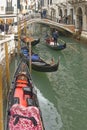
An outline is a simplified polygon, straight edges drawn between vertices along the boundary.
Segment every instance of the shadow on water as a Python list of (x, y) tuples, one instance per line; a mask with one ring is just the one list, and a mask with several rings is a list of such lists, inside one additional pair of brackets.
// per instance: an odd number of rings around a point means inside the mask
[[(57, 104), (55, 96), (56, 96), (54, 91), (53, 91), (51, 83), (49, 79), (48, 78), (47, 73), (38, 72), (34, 71), (32, 71), (32, 75), (36, 88), (38, 88), (37, 91), (37, 93), (41, 109), (43, 117), (45, 128), (47, 130), (51, 130), (49, 129), (54, 130), (54, 129), (57, 130), (55, 129), (59, 130), (62, 126), (62, 123), (61, 118), (58, 112), (57, 111), (56, 106), (57, 108), (56, 104)], [(53, 75), (52, 73), (49, 74)]]
[(18, 56), (14, 57), (11, 59), (10, 70), (10, 74), (11, 72), (10, 76), (11, 74), (11, 81), (12, 81), (14, 74), (20, 61), (20, 57)]

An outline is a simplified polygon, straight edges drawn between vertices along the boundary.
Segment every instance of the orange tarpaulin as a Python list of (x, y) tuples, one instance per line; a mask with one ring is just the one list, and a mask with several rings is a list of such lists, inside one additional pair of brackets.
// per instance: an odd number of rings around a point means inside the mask
[(34, 41), (34, 38), (32, 37), (25, 37), (22, 39), (26, 42), (30, 42)]
[(5, 23), (12, 24), (13, 23), (13, 19), (8, 18), (10, 19), (6, 19), (0, 18), (0, 23)]
[(0, 23), (4, 23), (4, 19), (0, 18)]

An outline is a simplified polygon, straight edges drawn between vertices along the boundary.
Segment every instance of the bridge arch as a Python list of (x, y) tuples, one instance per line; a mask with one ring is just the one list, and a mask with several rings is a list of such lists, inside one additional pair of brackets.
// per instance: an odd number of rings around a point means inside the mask
[(27, 24), (37, 23), (44, 24), (51, 26), (60, 30), (60, 31), (64, 31), (68, 33), (69, 35), (69, 32), (72, 36), (74, 32), (70, 29), (70, 25), (62, 24), (63, 23), (58, 23), (54, 21), (48, 19), (34, 18), (33, 19), (27, 20)]

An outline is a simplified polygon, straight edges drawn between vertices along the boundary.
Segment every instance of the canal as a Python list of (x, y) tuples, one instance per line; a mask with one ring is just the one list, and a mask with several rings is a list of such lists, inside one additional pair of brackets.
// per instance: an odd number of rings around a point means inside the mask
[[(44, 122), (45, 130), (87, 130), (87, 45), (68, 37), (60, 36), (62, 39), (66, 41), (67, 47), (65, 50), (60, 51), (56, 51), (49, 48), (45, 45), (45, 41), (44, 39), (47, 31), (50, 29), (42, 25), (42, 29), (39, 25), (35, 25), (37, 26), (34, 26), (34, 30), (36, 37), (40, 36), (41, 39), (39, 44), (34, 47), (33, 46), (33, 51), (37, 53), (44, 59), (48, 62), (50, 62), (52, 57), (54, 57), (55, 62), (57, 62), (59, 56), (60, 58), (60, 63), (58, 71), (54, 72), (47, 73), (37, 72), (33, 70), (32, 71), (32, 77), (37, 90), (37, 93), (42, 113)], [(11, 72), (11, 80), (14, 72), (14, 68), (17, 67), (17, 62), (20, 60), (17, 58), (12, 60), (10, 68)]]

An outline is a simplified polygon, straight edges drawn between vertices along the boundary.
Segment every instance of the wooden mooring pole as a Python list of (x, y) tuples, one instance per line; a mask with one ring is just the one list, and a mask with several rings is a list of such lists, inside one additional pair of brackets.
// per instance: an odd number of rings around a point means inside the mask
[(4, 130), (3, 117), (3, 92), (2, 89), (3, 91), (2, 78), (2, 65), (0, 65), (0, 130)]
[(8, 46), (6, 42), (5, 45), (5, 55), (6, 67), (6, 76), (7, 82), (8, 88), (7, 86), (8, 90), (7, 88), (7, 94), (10, 87), (10, 74), (9, 65), (9, 61), (8, 50)]
[(25, 19), (24, 24), (24, 32), (27, 37), (27, 23)]
[(18, 22), (18, 55), (20, 52), (20, 40), (21, 32), (21, 28)]
[(30, 74), (32, 69), (30, 68), (32, 67), (31, 64), (32, 66), (31, 59), (32, 61), (31, 56), (31, 40), (29, 43), (29, 68)]

